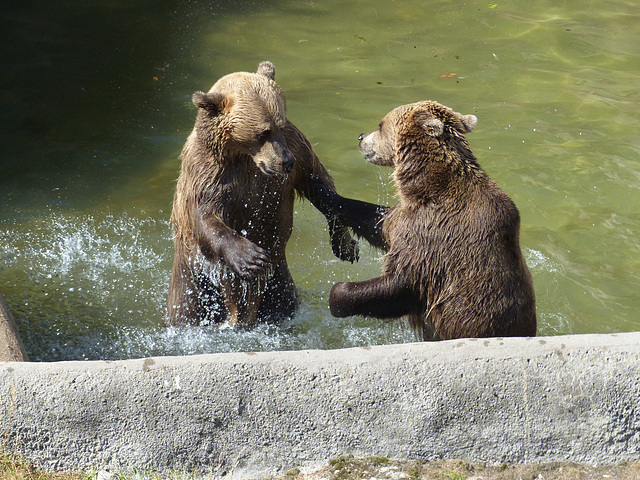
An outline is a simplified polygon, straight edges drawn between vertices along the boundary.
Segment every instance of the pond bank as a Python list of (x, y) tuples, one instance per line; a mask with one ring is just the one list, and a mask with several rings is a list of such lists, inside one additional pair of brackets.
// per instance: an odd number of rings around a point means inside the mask
[(46, 470), (115, 468), (192, 469), (256, 477), (285, 471), (294, 467), (313, 467), (345, 453), (363, 457), (375, 455), (399, 459), (461, 459), (477, 462), (532, 463), (562, 461), (609, 464), (640, 459), (640, 384), (640, 332), (624, 334), (465, 340), (321, 351), (241, 353), (155, 358), (107, 362), (0, 363), (0, 423), (6, 434), (5, 447)]
[(9, 307), (0, 293), (0, 362), (24, 361), (28, 361), (28, 357), (26, 353), (18, 331), (17, 325)]

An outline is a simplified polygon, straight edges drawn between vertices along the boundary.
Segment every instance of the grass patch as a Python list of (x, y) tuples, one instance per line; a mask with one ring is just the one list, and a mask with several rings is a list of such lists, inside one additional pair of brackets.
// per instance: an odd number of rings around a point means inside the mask
[[(542, 478), (546, 480), (601, 480), (605, 478), (616, 480), (637, 480), (640, 476), (640, 463), (627, 462), (605, 466), (592, 466), (567, 462), (555, 462), (543, 464), (500, 464), (490, 465), (453, 460), (428, 461), (424, 460), (406, 461), (398, 461), (378, 456), (363, 458), (355, 458), (351, 454), (331, 459), (322, 470), (304, 474), (300, 468), (293, 468), (281, 475), (267, 480), (428, 480), (467, 480), (471, 478), (487, 480), (532, 480)], [(127, 473), (116, 473), (109, 476), (103, 472), (53, 473), (43, 472), (14, 455), (0, 455), (0, 480), (197, 480), (220, 480), (219, 476), (213, 473), (205, 474), (201, 472), (185, 472), (163, 473), (139, 471), (131, 471)]]
[(537, 480), (541, 478), (548, 480), (600, 480), (604, 479), (617, 480), (640, 480), (640, 463), (623, 462), (615, 465), (593, 466), (568, 462), (554, 462), (538, 464), (496, 464), (474, 463), (458, 460), (443, 460), (431, 461), (423, 460), (401, 461), (391, 460), (385, 457), (356, 458), (351, 455), (345, 455), (330, 460), (327, 466), (318, 471), (304, 474), (298, 469), (293, 476), (291, 471), (285, 476), (276, 477), (269, 480), (367, 480), (371, 479), (384, 480), (467, 480), (472, 478), (486, 480)]
[[(141, 471), (135, 470), (125, 473), (112, 473), (93, 471), (95, 472), (45, 472), (35, 468), (32, 464), (23, 461), (18, 457), (10, 455), (0, 455), (0, 480), (217, 480), (219, 477), (215, 475), (204, 475), (199, 472), (187, 472), (160, 473), (152, 471)], [(295, 469), (297, 475), (299, 471)]]
[(92, 477), (86, 474), (66, 473), (46, 473), (38, 470), (32, 465), (17, 458), (14, 456), (4, 455), (0, 457), (0, 479), (5, 480), (88, 480)]

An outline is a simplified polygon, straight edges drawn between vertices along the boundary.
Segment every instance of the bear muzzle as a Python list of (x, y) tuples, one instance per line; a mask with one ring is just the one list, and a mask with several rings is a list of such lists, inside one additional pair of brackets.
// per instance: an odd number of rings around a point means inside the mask
[(285, 175), (291, 172), (294, 166), (295, 158), (290, 150), (284, 142), (273, 141), (275, 142), (266, 142), (260, 150), (254, 157), (254, 161), (261, 171), (267, 175)]
[(390, 167), (394, 167), (393, 156), (387, 147), (388, 144), (380, 133), (380, 129), (367, 134), (361, 134), (359, 137), (359, 150), (364, 156), (366, 161), (375, 165)]
[(374, 149), (372, 143), (369, 138), (371, 134), (368, 135), (364, 133), (361, 133), (358, 138), (359, 140), (359, 149), (360, 151), (368, 162), (372, 162), (376, 154)]
[(291, 172), (294, 166), (295, 158), (289, 148), (284, 148), (283, 151), (283, 158), (282, 162), (283, 166), (283, 171), (287, 174)]

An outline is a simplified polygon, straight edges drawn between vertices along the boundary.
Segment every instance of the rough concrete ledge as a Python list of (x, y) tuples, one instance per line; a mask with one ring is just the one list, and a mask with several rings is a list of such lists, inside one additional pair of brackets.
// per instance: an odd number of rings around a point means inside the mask
[(0, 363), (0, 428), (5, 432), (4, 451), (15, 451), (44, 469), (147, 468), (162, 470), (199, 469), (242, 477), (265, 475), (295, 467), (314, 467), (339, 454), (433, 459), (450, 458), (492, 462), (542, 462), (560, 460), (595, 463), (610, 463), (640, 459), (640, 333), (529, 338), (463, 340), (340, 350), (226, 354), (155, 358), (110, 362)]

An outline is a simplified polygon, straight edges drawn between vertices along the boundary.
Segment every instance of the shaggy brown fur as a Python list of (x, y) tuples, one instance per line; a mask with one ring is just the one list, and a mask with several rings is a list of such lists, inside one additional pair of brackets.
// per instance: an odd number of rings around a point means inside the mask
[[(335, 191), (333, 181), (320, 162), (305, 137), (285, 116), (285, 98), (274, 80), (275, 70), (271, 62), (262, 62), (257, 73), (238, 72), (223, 77), (206, 93), (198, 92), (193, 95), (193, 103), (199, 108), (194, 129), (181, 152), (182, 166), (175, 194), (172, 217), (175, 234), (175, 256), (169, 290), (167, 324), (173, 325), (228, 321), (232, 324), (249, 325), (257, 320), (278, 319), (292, 315), (298, 303), (296, 290), (286, 262), (285, 250), (292, 228), (295, 192), (315, 203), (314, 177), (318, 177), (323, 190)], [(348, 233), (348, 229), (331, 220), (329, 224), (333, 252), (341, 259), (351, 261), (357, 260), (357, 246)]]
[(330, 308), (334, 316), (364, 315), (388, 319), (406, 316), (411, 326), (424, 340), (500, 336), (534, 336), (536, 332), (535, 300), (532, 280), (519, 245), (519, 213), (513, 202), (479, 166), (464, 136), (476, 126), (476, 116), (464, 116), (434, 102), (426, 101), (396, 108), (383, 119), (378, 130), (360, 137), (360, 149), (370, 163), (392, 167), (397, 188), (398, 204), (388, 208), (344, 198), (326, 190), (322, 196), (324, 208), (332, 210), (338, 219), (375, 246), (387, 250), (382, 276), (366, 281), (334, 284), (330, 296)]

